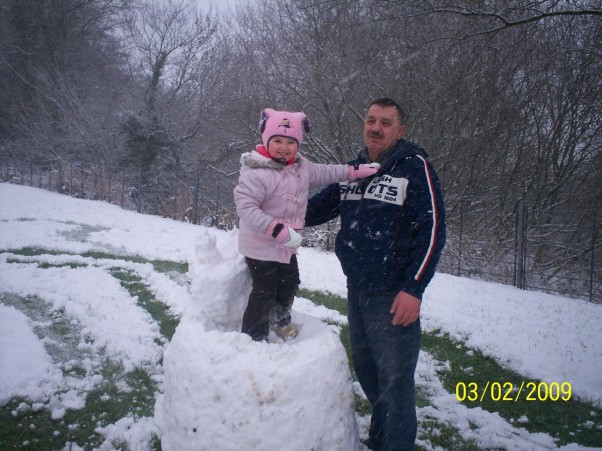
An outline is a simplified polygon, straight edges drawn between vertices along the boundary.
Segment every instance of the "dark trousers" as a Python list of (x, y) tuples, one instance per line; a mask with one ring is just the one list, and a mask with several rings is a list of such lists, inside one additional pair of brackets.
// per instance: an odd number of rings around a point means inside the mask
[(371, 441), (379, 451), (390, 451), (413, 450), (417, 432), (417, 425), (414, 376), (420, 349), (420, 340), (421, 328), (419, 319), (407, 327), (391, 325), (392, 317), (390, 309), (396, 294), (384, 293), (368, 293), (354, 292), (350, 291), (348, 316), (353, 365), (358, 379), (372, 407), (372, 414), (369, 434)]
[(242, 331), (258, 341), (267, 339), (269, 333), (270, 323), (277, 327), (283, 327), (289, 324), (291, 320), (290, 311), (300, 283), (298, 265), (296, 255), (293, 255), (289, 264), (251, 259), (247, 257), (246, 262), (249, 268), (252, 280), (252, 290), (249, 296), (248, 304), (243, 316)]

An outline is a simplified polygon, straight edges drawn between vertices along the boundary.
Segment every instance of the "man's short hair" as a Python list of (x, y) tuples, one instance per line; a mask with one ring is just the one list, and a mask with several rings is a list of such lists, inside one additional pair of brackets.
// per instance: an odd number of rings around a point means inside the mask
[(371, 106), (376, 105), (382, 107), (394, 107), (399, 114), (400, 122), (403, 125), (405, 125), (406, 115), (404, 111), (398, 103), (392, 99), (384, 97), (386, 98), (382, 98), (372, 101), (368, 107), (368, 110)]

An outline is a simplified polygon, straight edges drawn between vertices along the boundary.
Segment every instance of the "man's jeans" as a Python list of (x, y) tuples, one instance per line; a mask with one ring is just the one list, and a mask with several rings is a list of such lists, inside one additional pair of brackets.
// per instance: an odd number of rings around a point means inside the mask
[(358, 379), (372, 406), (372, 415), (370, 429), (370, 440), (381, 451), (413, 450), (417, 431), (414, 376), (420, 347), (421, 328), (419, 319), (407, 327), (391, 325), (393, 316), (390, 311), (396, 293), (366, 293), (349, 290), (349, 310), (348, 315), (353, 364)]

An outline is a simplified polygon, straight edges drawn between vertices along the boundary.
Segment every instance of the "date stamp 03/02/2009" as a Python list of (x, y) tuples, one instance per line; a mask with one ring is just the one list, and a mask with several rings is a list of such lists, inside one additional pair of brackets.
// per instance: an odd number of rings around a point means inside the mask
[(552, 383), (529, 381), (522, 381), (520, 385), (509, 382), (493, 382), (487, 381), (485, 385), (474, 382), (457, 382), (455, 389), (455, 396), (458, 401), (480, 402), (490, 400), (496, 402), (516, 402), (522, 399), (526, 401), (552, 402), (557, 401), (570, 401), (572, 393), (572, 386), (570, 382), (550, 382)]

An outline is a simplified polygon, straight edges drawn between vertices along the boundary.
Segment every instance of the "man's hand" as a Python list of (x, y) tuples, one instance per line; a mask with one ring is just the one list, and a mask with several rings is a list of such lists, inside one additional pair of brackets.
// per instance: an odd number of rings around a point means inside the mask
[(419, 299), (401, 290), (396, 296), (389, 312), (395, 316), (393, 316), (392, 325), (398, 325), (407, 326), (417, 320), (419, 316), (421, 303)]

